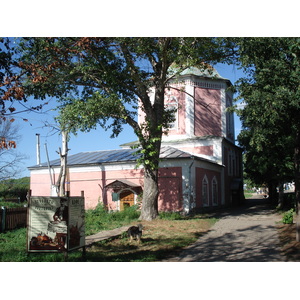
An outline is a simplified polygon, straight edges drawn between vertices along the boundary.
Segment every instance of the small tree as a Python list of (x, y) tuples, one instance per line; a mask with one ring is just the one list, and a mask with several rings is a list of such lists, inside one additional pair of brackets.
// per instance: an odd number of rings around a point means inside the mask
[(67, 164), (68, 144), (68, 134), (66, 131), (62, 131), (61, 133), (62, 137), (62, 148), (59, 148), (59, 152), (58, 153), (60, 157), (61, 164), (60, 165), (60, 172), (56, 183), (57, 191), (58, 196), (63, 197), (67, 196), (66, 195), (65, 185), (66, 181), (67, 171)]

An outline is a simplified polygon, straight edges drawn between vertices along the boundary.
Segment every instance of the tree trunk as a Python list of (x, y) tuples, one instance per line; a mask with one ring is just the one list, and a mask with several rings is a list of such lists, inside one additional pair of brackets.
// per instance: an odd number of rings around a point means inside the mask
[(144, 191), (143, 196), (141, 213), (140, 220), (143, 220), (150, 221), (158, 217), (158, 196), (159, 192), (158, 187), (158, 171), (156, 170), (152, 171), (145, 168), (144, 183)]
[(273, 182), (269, 182), (268, 185), (269, 195), (269, 199), (272, 204), (275, 204), (277, 200), (276, 184), (272, 181)]
[(294, 159), (295, 179), (295, 191), (296, 215), (297, 213), (296, 220), (296, 241), (300, 242), (300, 214), (299, 210), (300, 202), (300, 132), (298, 131), (296, 135), (296, 140), (294, 154)]
[(279, 185), (279, 191), (278, 204), (277, 208), (280, 209), (284, 208), (283, 207), (284, 197), (284, 186), (283, 182), (280, 182)]
[(62, 132), (62, 148), (63, 149), (59, 148), (59, 152), (61, 163), (60, 171), (56, 185), (57, 186), (57, 190), (58, 196), (62, 197), (66, 196), (66, 192), (65, 185), (67, 173), (67, 159), (68, 145), (67, 140), (68, 142), (68, 136), (66, 132)]
[(66, 179), (67, 163), (67, 159), (66, 155), (62, 154), (61, 155), (61, 174), (59, 188), (59, 196), (62, 197), (66, 196), (66, 190), (65, 185)]

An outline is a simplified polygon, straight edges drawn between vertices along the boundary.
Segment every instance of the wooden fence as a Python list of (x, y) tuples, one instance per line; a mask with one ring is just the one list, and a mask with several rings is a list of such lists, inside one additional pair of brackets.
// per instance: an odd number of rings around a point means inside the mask
[(4, 198), (3, 202), (4, 201), (5, 202), (20, 203), (21, 200), (19, 196), (18, 198)]
[(5, 231), (10, 230), (21, 227), (26, 227), (27, 223), (27, 207), (13, 208), (11, 208), (1, 207), (0, 212), (0, 232), (4, 232)]

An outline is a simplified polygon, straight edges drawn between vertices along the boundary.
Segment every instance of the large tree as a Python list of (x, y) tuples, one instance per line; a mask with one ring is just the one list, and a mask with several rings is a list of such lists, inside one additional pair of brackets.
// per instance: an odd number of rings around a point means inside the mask
[[(244, 128), (239, 138), (241, 142), (247, 149), (249, 157), (248, 164), (252, 164), (251, 170), (260, 168), (263, 173), (264, 178), (267, 179), (272, 171), (274, 175), (279, 181), (289, 177), (288, 172), (292, 169), (290, 164), (293, 164), (297, 210), (300, 202), (300, 85), (300, 38), (273, 38), (244, 38), (239, 40), (240, 60), (242, 64), (249, 76), (240, 80), (238, 88), (241, 97), (246, 103), (246, 108), (240, 113)], [(257, 164), (250, 160), (257, 159)]]
[[(284, 135), (278, 136), (276, 132), (272, 126), (266, 126), (266, 122), (256, 122), (251, 125), (251, 120), (247, 118), (251, 113), (251, 107), (254, 103), (249, 103), (245, 109), (240, 113), (243, 129), (239, 135), (238, 138), (239, 145), (244, 148), (244, 173), (245, 178), (250, 179), (252, 183), (259, 186), (264, 185), (268, 186), (269, 190), (269, 196), (272, 202), (278, 201), (278, 207), (283, 206), (283, 197), (277, 197), (276, 187), (282, 186), (284, 182), (288, 182), (294, 180), (293, 167), (293, 149), (291, 137)], [(253, 106), (257, 111), (257, 104)]]
[[(112, 135), (116, 136), (122, 129), (122, 125), (126, 123), (132, 127), (138, 138), (144, 173), (144, 188), (141, 218), (147, 220), (155, 219), (158, 214), (157, 200), (158, 196), (158, 170), (162, 133), (167, 129), (169, 121), (172, 115), (170, 111), (165, 110), (164, 98), (168, 83), (185, 69), (191, 66), (196, 66), (204, 70), (210, 64), (229, 61), (234, 56), (234, 45), (230, 39), (220, 38), (162, 38), (24, 38), (20, 44), (21, 56), (19, 66), (26, 71), (27, 78), (23, 85), (25, 94), (44, 99), (48, 96), (55, 96), (62, 101), (60, 123), (66, 132), (87, 131), (93, 129), (98, 124), (106, 128), (112, 128)], [(143, 124), (138, 124), (136, 116), (138, 104), (145, 114), (145, 120)], [(154, 89), (154, 100), (151, 102), (149, 91)]]

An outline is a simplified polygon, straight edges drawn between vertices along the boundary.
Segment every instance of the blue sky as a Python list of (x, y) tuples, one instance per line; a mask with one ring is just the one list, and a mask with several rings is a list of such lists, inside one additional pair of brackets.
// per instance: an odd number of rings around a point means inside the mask
[[(53, 116), (57, 113), (53, 110), (56, 106), (56, 100), (50, 98), (44, 101), (36, 101), (35, 105), (47, 102), (50, 104), (44, 106), (41, 112), (37, 113), (34, 112), (19, 114), (15, 116), (15, 124), (20, 125), (20, 131), (21, 139), (18, 143), (17, 150), (28, 157), (24, 162), (23, 170), (19, 175), (20, 177), (29, 176), (29, 172), (27, 168), (36, 164), (36, 134), (40, 133), (41, 155), (41, 162), (46, 162), (46, 158), (45, 143), (47, 147), (50, 161), (59, 157), (56, 151), (61, 147), (61, 138), (59, 134), (54, 132), (51, 128), (45, 127), (45, 122), (53, 123)], [(100, 127), (87, 133), (79, 132), (77, 136), (72, 135), (69, 144), (69, 155), (85, 151), (108, 150), (118, 149), (121, 144), (137, 140), (131, 127), (127, 125), (117, 138), (110, 138), (111, 132), (104, 130)], [(233, 83), (240, 78), (243, 74), (241, 70), (238, 70), (236, 66), (218, 65), (216, 68), (220, 75), (228, 79)], [(239, 119), (235, 116), (235, 126), (236, 136), (240, 132), (241, 126)], [(28, 122), (24, 122), (23, 119), (28, 119)]]

